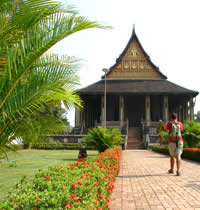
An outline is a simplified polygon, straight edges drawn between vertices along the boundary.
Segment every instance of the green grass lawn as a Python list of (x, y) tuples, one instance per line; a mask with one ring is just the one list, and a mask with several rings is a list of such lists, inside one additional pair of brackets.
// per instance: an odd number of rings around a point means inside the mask
[[(9, 189), (15, 185), (24, 175), (28, 176), (30, 179), (33, 178), (34, 174), (40, 169), (45, 169), (49, 167), (50, 166), (60, 165), (64, 165), (70, 163), (71, 163), (77, 160), (78, 152), (78, 150), (19, 150), (16, 152), (9, 152), (8, 155), (9, 160), (0, 160), (0, 200), (1, 200), (7, 196)], [(96, 151), (90, 151), (90, 150), (86, 152), (88, 152), (88, 156), (95, 156), (99, 153)]]

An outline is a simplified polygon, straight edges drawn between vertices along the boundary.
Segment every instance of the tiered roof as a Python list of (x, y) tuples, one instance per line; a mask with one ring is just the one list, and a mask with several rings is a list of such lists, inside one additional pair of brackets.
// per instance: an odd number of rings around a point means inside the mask
[[(131, 37), (127, 45), (121, 54), (116, 60), (116, 62), (109, 70), (106, 75), (106, 80), (107, 84), (106, 93), (117, 94), (117, 93), (124, 94), (134, 94), (145, 95), (149, 94), (170, 95), (168, 94), (177, 95), (186, 95), (195, 96), (199, 93), (182, 87), (167, 80), (167, 77), (160, 71), (158, 67), (154, 65), (147, 53), (144, 50), (138, 39), (134, 28)], [(81, 94), (104, 94), (104, 75), (101, 80), (87, 87), (83, 88), (78, 91)]]

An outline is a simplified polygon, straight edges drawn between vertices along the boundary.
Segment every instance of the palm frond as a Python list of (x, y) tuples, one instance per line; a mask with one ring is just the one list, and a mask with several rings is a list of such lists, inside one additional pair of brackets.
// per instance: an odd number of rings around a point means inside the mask
[(61, 103), (61, 99), (68, 110), (73, 107), (79, 107), (82, 103), (79, 97), (75, 91), (79, 84), (78, 67), (79, 63), (77, 59), (70, 57), (54, 55), (47, 53), (49, 49), (61, 40), (75, 33), (86, 29), (95, 28), (107, 28), (93, 21), (90, 21), (84, 17), (79, 16), (77, 12), (71, 7), (64, 8), (61, 4), (51, 0), (1, 0), (0, 11), (0, 147), (10, 142), (18, 131), (23, 128), (24, 123), (35, 112), (49, 103)]

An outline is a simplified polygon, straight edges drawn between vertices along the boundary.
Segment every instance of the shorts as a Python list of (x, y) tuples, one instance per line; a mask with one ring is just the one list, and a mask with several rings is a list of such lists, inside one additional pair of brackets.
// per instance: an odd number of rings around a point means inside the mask
[(174, 143), (169, 143), (168, 147), (170, 156), (174, 156), (180, 154), (181, 155), (183, 151), (183, 142), (182, 141), (178, 141), (178, 142), (176, 147), (176, 143), (172, 142)]

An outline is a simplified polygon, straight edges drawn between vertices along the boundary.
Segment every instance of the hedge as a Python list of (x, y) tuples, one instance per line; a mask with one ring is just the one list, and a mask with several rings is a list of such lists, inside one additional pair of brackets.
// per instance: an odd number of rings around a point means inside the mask
[(24, 145), (20, 144), (11, 144), (13, 145), (9, 145), (15, 150), (23, 150), (24, 149)]
[(166, 146), (152, 145), (152, 151), (153, 151), (164, 154), (169, 155), (168, 147)]
[(183, 152), (182, 157), (188, 159), (200, 162), (200, 148), (184, 148)]
[[(185, 148), (183, 149), (182, 158), (183, 158), (196, 161), (200, 162), (200, 148)], [(168, 148), (167, 146), (163, 146), (153, 145), (152, 147), (152, 151), (158, 152), (164, 154), (169, 155)]]
[[(31, 149), (35, 149), (50, 150), (79, 150), (83, 145), (84, 144), (76, 143), (70, 143), (52, 144), (39, 143), (41, 144), (33, 144), (31, 147)], [(86, 149), (89, 150), (94, 150), (94, 147), (90, 146), (87, 146)]]

